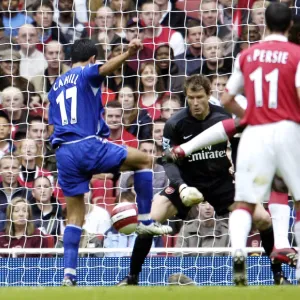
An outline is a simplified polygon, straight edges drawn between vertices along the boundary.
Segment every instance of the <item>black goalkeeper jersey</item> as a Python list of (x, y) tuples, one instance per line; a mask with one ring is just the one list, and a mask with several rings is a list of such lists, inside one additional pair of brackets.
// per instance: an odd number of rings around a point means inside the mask
[[(229, 170), (231, 163), (226, 154), (227, 148), (227, 142), (216, 145), (207, 147), (192, 154), (176, 164), (168, 162), (163, 163), (166, 172), (171, 182), (171, 185), (177, 187), (183, 183), (197, 188), (201, 191), (203, 188), (208, 189), (217, 185), (220, 180), (226, 180), (226, 177), (231, 177)], [(171, 117), (166, 123), (164, 130), (163, 141), (163, 149), (165, 150), (170, 147), (182, 144), (190, 140), (199, 134), (220, 121), (231, 118), (231, 115), (229, 114), (221, 107), (210, 104), (210, 112), (205, 120), (196, 120), (190, 113), (189, 108), (185, 108)]]

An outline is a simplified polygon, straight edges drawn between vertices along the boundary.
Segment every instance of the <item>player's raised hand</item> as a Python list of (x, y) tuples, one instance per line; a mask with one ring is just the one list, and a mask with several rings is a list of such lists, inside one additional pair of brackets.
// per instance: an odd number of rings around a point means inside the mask
[(188, 207), (198, 204), (204, 201), (204, 198), (202, 194), (198, 189), (194, 187), (190, 187), (185, 184), (181, 184), (179, 188), (180, 197), (182, 201), (183, 204)]
[(128, 46), (128, 50), (127, 50), (130, 56), (131, 56), (135, 55), (138, 51), (143, 49), (143, 45), (141, 40), (137, 39), (133, 39), (133, 41), (132, 39)]

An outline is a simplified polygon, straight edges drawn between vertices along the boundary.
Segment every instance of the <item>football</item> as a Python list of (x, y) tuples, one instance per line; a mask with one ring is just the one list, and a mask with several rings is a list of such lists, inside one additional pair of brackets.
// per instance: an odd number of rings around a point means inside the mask
[(112, 224), (115, 229), (121, 233), (124, 234), (128, 235), (133, 233), (136, 229), (138, 222), (137, 212), (137, 208), (136, 204), (128, 202), (124, 202), (117, 204), (112, 211), (111, 218)]

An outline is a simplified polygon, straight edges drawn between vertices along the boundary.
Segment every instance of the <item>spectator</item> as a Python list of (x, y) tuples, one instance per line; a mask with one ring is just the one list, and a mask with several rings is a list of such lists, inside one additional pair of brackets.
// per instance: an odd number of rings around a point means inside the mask
[(25, 135), (27, 131), (27, 123), (29, 112), (24, 102), (24, 98), (23, 94), (19, 88), (15, 87), (8, 87), (3, 90), (2, 95), (2, 106), (9, 118), (9, 122), (13, 124), (12, 131), (12, 138), (14, 139), (17, 132)]
[(98, 59), (106, 60), (110, 54), (112, 41), (117, 39), (118, 35), (116, 34), (114, 29), (116, 25), (116, 20), (112, 9), (108, 7), (102, 6), (97, 11), (95, 21), (96, 26), (93, 34), (91, 38), (93, 42), (97, 45), (98, 53)]
[(157, 147), (157, 155), (160, 156), (162, 155), (162, 151), (163, 135), (164, 128), (166, 121), (166, 120), (161, 118), (156, 120), (155, 120), (153, 124), (152, 135), (154, 141)]
[(51, 172), (56, 179), (57, 175), (56, 160), (55, 153), (49, 141), (49, 135), (48, 126), (43, 119), (39, 116), (34, 116), (36, 117), (31, 117), (28, 121), (28, 125), (27, 138), (35, 140), (38, 148), (38, 152), (42, 154), (42, 167), (47, 170)]
[[(96, 6), (97, 8), (102, 4), (102, 0), (95, 0), (91, 1), (94, 3), (87, 2), (86, 0), (75, 0), (74, 3), (74, 11), (76, 14), (76, 19), (81, 23), (86, 23), (90, 21), (88, 14), (91, 12), (95, 11), (95, 9), (92, 9), (92, 4)], [(56, 0), (51, 1), (53, 2), (54, 10), (54, 14), (53, 18), (55, 22), (57, 22), (59, 17), (58, 2), (60, 1)], [(88, 4), (89, 6), (89, 13), (88, 11)]]
[(175, 57), (175, 63), (178, 65), (180, 72), (189, 76), (196, 70), (202, 68), (203, 61), (202, 58), (202, 46), (205, 36), (204, 30), (199, 21), (195, 20), (189, 20), (187, 23), (187, 34), (186, 39), (187, 43), (187, 47), (185, 52)]
[(161, 116), (162, 118), (167, 120), (174, 114), (179, 111), (182, 107), (180, 98), (178, 94), (167, 94), (162, 98), (161, 111)]
[[(157, 157), (157, 148), (153, 140), (149, 140), (147, 141), (140, 141), (139, 146), (139, 150), (140, 150), (153, 158), (153, 195), (160, 192), (160, 191), (168, 185), (168, 179), (162, 166), (156, 163)], [(120, 194), (124, 191), (131, 189), (131, 188), (132, 187), (127, 185), (129, 177), (133, 175), (135, 173), (133, 172), (122, 172), (119, 180)]]
[(250, 23), (242, 27), (242, 33), (241, 37), (236, 43), (234, 48), (234, 52), (233, 54), (235, 58), (241, 51), (242, 51), (249, 48), (251, 46), (260, 41), (261, 39), (260, 31), (258, 25), (257, 25), (253, 23)]
[(7, 114), (4, 111), (0, 110), (0, 159), (5, 155), (14, 153), (15, 149), (15, 147), (12, 141), (11, 136), (11, 128), (10, 121)]
[(300, 20), (295, 19), (293, 24), (289, 31), (289, 41), (294, 43), (300, 45)]
[(199, 19), (201, 23), (201, 24), (204, 28), (205, 35), (208, 37), (214, 36), (218, 36), (219, 38), (223, 39), (230, 34), (230, 39), (232, 39), (232, 34), (230, 30), (228, 29), (226, 25), (221, 25), (218, 19), (218, 6), (216, 0), (202, 0), (200, 4), (199, 13)]
[[(229, 247), (229, 239), (228, 226), (227, 222), (223, 219), (214, 219), (214, 208), (207, 202), (205, 202), (193, 207), (190, 214), (191, 220), (184, 223), (183, 227), (181, 229), (177, 239), (175, 247), (219, 247)], [(197, 255), (201, 256), (219, 256), (228, 255), (228, 253), (210, 253), (206, 252), (197, 254)], [(186, 255), (196, 255), (195, 253)]]
[(1, 177), (0, 188), (0, 231), (3, 231), (4, 229), (6, 217), (5, 216), (7, 206), (14, 198), (19, 197), (30, 199), (32, 193), (27, 189), (19, 185), (18, 181), (18, 177), (20, 168), (20, 163), (18, 159), (14, 156), (10, 154), (6, 154), (1, 158), (0, 163), (0, 173)]
[[(203, 53), (205, 59), (205, 63), (202, 69), (202, 74), (207, 76), (211, 75), (220, 74), (231, 74), (232, 70), (233, 61), (231, 57), (224, 57), (224, 50), (222, 42), (218, 37), (210, 37), (205, 40), (204, 44)], [(201, 74), (201, 70), (197, 69), (193, 74)]]
[[(104, 81), (104, 85), (109, 89), (112, 91), (117, 92), (122, 86), (127, 85), (131, 86), (134, 90), (135, 90), (137, 78), (137, 72), (133, 71), (125, 62), (119, 69), (115, 70), (112, 74), (112, 75), (106, 77), (106, 80)], [(127, 50), (127, 41), (122, 39), (118, 37), (118, 38), (112, 41), (112, 44), (110, 58), (116, 57)]]
[(29, 24), (33, 22), (32, 18), (28, 15), (18, 11), (20, 0), (16, 0), (12, 1), (8, 0), (2, 0), (1, 3), (2, 19), (6, 36), (10, 38), (14, 38), (17, 37), (19, 28), (23, 25), (25, 24)]
[(3, 23), (3, 21), (1, 17), (0, 20), (0, 50), (1, 52), (5, 50), (10, 49), (8, 50), (14, 49), (16, 50), (14, 46), (15, 46), (12, 42), (11, 37), (6, 35), (5, 33), (5, 29), (6, 29)]
[[(126, 36), (126, 40), (129, 42), (134, 39), (138, 38), (141, 40), (145, 39), (144, 38), (144, 27), (141, 21), (136, 17), (131, 19), (127, 22), (127, 23), (125, 31)], [(139, 51), (136, 55), (132, 57), (128, 60), (127, 64), (130, 68), (136, 72), (139, 68), (140, 64), (146, 61), (153, 60), (153, 50), (150, 49), (146, 47), (143, 47), (143, 49)]]
[(139, 107), (146, 109), (153, 120), (159, 119), (160, 115), (161, 103), (161, 99), (164, 89), (164, 83), (159, 73), (159, 69), (155, 63), (149, 62), (142, 64), (140, 69), (137, 86), (139, 87), (140, 96), (139, 101)]
[(122, 120), (122, 108), (121, 104), (117, 101), (112, 101), (114, 102), (108, 102), (105, 109), (105, 116), (106, 122), (110, 130), (110, 135), (108, 140), (109, 140), (117, 144), (122, 144), (135, 148), (139, 147), (138, 146), (138, 141), (135, 136), (130, 133), (123, 127)]
[(53, 21), (53, 17), (54, 9), (52, 2), (49, 0), (42, 0), (36, 2), (32, 7), (34, 20), (33, 25), (37, 27), (39, 40), (40, 44), (37, 45), (38, 50), (43, 51), (43, 46), (53, 40), (59, 41), (63, 45), (67, 43), (58, 25)]
[[(46, 238), (39, 230), (35, 228), (34, 224), (32, 221), (32, 211), (30, 206), (27, 202), (25, 198), (17, 197), (11, 201), (7, 208), (6, 215), (6, 222), (5, 231), (0, 233), (0, 248), (48, 248), (48, 242)], [(17, 257), (40, 257), (40, 254), (21, 254)], [(0, 255), (3, 257), (6, 257), (10, 255)]]
[(172, 48), (167, 44), (163, 45), (163, 44), (156, 48), (155, 55), (155, 59), (158, 69), (159, 67), (159, 72), (163, 80), (164, 84), (164, 91), (172, 92), (176, 93), (183, 92), (183, 88), (185, 76), (185, 74), (181, 73), (177, 65), (174, 60), (174, 52)]
[(55, 236), (56, 238), (61, 234), (62, 222), (62, 212), (61, 207), (56, 200), (52, 195), (52, 186), (49, 178), (45, 177), (37, 177), (34, 181), (33, 185), (32, 194), (33, 198), (30, 201), (32, 205), (33, 220), (35, 227), (45, 234), (49, 234)]
[(127, 23), (131, 18), (136, 16), (136, 8), (132, 0), (111, 0), (110, 5), (110, 7), (114, 13), (116, 23), (115, 24), (115, 28), (116, 28), (115, 32), (122, 38), (125, 38), (125, 34), (124, 29), (125, 28)]
[(151, 126), (152, 120), (147, 111), (148, 110), (138, 109), (138, 96), (136, 91), (135, 93), (130, 86), (124, 86), (119, 90), (118, 94), (118, 98), (117, 100), (121, 103), (123, 111), (123, 115), (122, 122), (126, 130), (133, 135), (139, 140), (143, 140), (151, 138)]
[[(210, 77), (211, 81), (211, 85), (212, 95), (217, 101), (217, 103), (216, 104), (220, 106), (220, 100), (222, 95), (225, 90), (226, 84), (229, 78), (229, 75), (225, 74), (226, 75), (219, 74), (221, 75), (214, 75)], [(215, 104), (214, 102), (213, 104)]]
[(34, 85), (26, 79), (20, 75), (20, 65), (21, 57), (18, 51), (8, 49), (4, 51), (0, 54), (1, 58), (0, 67), (0, 74), (1, 78), (0, 83), (0, 91), (2, 91), (8, 87), (15, 87), (21, 90), (23, 94), (24, 98), (24, 106), (30, 105), (31, 99), (29, 98), (35, 94)]
[(153, 51), (161, 44), (169, 43), (174, 51), (174, 55), (176, 56), (184, 52), (184, 42), (183, 38), (181, 34), (167, 27), (160, 25), (160, 20), (162, 15), (157, 4), (153, 3), (153, 0), (148, 0), (140, 6), (140, 15), (141, 19), (144, 23), (145, 27), (145, 34), (143, 42), (145, 48), (146, 46)]
[(238, 8), (237, 9), (238, 0), (219, 0), (219, 4), (218, 8), (219, 14), (220, 24), (225, 25), (226, 25), (229, 30), (231, 31), (234, 29), (233, 26), (237, 21), (236, 22), (237, 16), (240, 12), (241, 16), (238, 21), (237, 25), (240, 26), (240, 24), (246, 24), (248, 23), (249, 13), (249, 9), (245, 8), (244, 9)]
[(49, 171), (40, 167), (42, 163), (42, 158), (41, 154), (38, 149), (37, 144), (34, 139), (25, 139), (20, 142), (19, 147), (17, 151), (21, 161), (21, 169), (19, 175), (18, 181), (20, 185), (28, 188), (32, 189), (34, 181), (36, 178), (41, 176), (48, 177), (52, 185), (53, 183), (53, 177)]
[(89, 192), (84, 195), (86, 213), (85, 216), (85, 223), (84, 221), (83, 229), (85, 229), (87, 233), (97, 235), (104, 235), (107, 230), (111, 227), (111, 221), (110, 216), (107, 210), (94, 204), (91, 204), (91, 192)]
[(263, 38), (265, 33), (265, 12), (266, 8), (270, 5), (270, 2), (265, 0), (258, 0), (260, 1), (255, 1), (252, 7), (251, 12), (251, 18), (253, 23), (259, 26), (260, 32), (261, 37)]
[(63, 63), (65, 57), (63, 48), (61, 44), (57, 41), (50, 41), (45, 47), (45, 57), (47, 61), (48, 66), (44, 72), (43, 75), (34, 77), (32, 80), (32, 82), (37, 93), (41, 95), (42, 99), (47, 99), (47, 95), (58, 76), (65, 73), (70, 69), (67, 65)]
[(186, 32), (185, 27), (186, 23), (189, 19), (185, 12), (180, 10), (176, 8), (175, 1), (173, 2), (169, 0), (154, 0), (154, 1), (159, 7), (159, 11), (161, 11), (162, 15), (160, 20), (160, 24), (167, 27), (170, 27), (175, 30), (181, 33), (183, 37), (185, 36)]
[[(104, 242), (104, 248), (128, 248), (126, 247), (132, 248), (134, 244), (137, 235), (134, 233), (130, 235), (125, 235), (121, 233), (120, 233), (113, 227), (112, 227), (106, 232)], [(130, 192), (124, 192), (120, 194), (116, 203), (128, 202), (135, 203), (135, 195)], [(117, 257), (130, 256), (130, 253), (111, 252), (104, 255), (107, 257)], [(152, 242), (152, 247), (162, 247), (162, 239), (159, 235), (159, 237), (154, 237), (153, 244)]]
[(47, 62), (44, 56), (41, 52), (36, 49), (36, 45), (38, 44), (38, 35), (36, 27), (31, 24), (26, 24), (21, 26), (18, 33), (17, 40), (20, 47), (20, 51), (19, 52), (21, 57), (20, 66), (20, 74), (21, 76), (30, 80), (35, 76), (43, 74), (45, 69), (47, 66)]
[[(220, 100), (224, 91), (225, 91), (226, 85), (229, 78), (229, 74), (220, 74), (218, 75), (213, 75), (210, 77), (211, 83), (212, 94), (210, 97), (209, 102), (214, 105), (221, 106)], [(235, 99), (243, 109), (246, 109), (247, 105), (247, 100), (243, 95), (239, 94), (237, 95), (236, 95)], [(232, 140), (231, 143), (232, 145)]]
[(69, 44), (73, 43), (74, 41), (78, 39), (87, 38), (88, 36), (87, 32), (84, 26), (85, 25), (80, 22), (79, 22), (75, 13), (73, 13), (73, 9), (75, 0), (59, 0), (57, 4), (58, 4), (59, 16), (58, 20), (58, 24), (66, 42)]

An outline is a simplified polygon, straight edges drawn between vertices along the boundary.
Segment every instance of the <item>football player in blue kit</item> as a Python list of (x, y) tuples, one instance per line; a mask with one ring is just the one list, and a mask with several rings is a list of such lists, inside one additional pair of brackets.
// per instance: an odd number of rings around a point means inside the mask
[(101, 98), (101, 85), (105, 77), (117, 69), (129, 58), (143, 48), (141, 41), (137, 39), (131, 41), (126, 51), (120, 55), (109, 60), (104, 65), (96, 64), (97, 48), (90, 39), (76, 40), (72, 47), (71, 53), (72, 67), (69, 71), (57, 78), (48, 95), (50, 103), (49, 112), (49, 122), (52, 133), (50, 140), (56, 151), (58, 174), (58, 182), (62, 189), (67, 203), (67, 214), (68, 223), (64, 232), (64, 277), (62, 285), (67, 286), (76, 285), (76, 269), (79, 245), (85, 213), (84, 194), (89, 191), (89, 182), (94, 174), (105, 173), (115, 173), (119, 171), (134, 171), (134, 187), (137, 195), (138, 215), (139, 223), (136, 230), (138, 234), (160, 235), (169, 233), (173, 230), (168, 226), (164, 226), (150, 219), (150, 213), (152, 197), (152, 159), (144, 153), (136, 149), (111, 143), (106, 140), (109, 135), (109, 129), (103, 118), (103, 108)]

